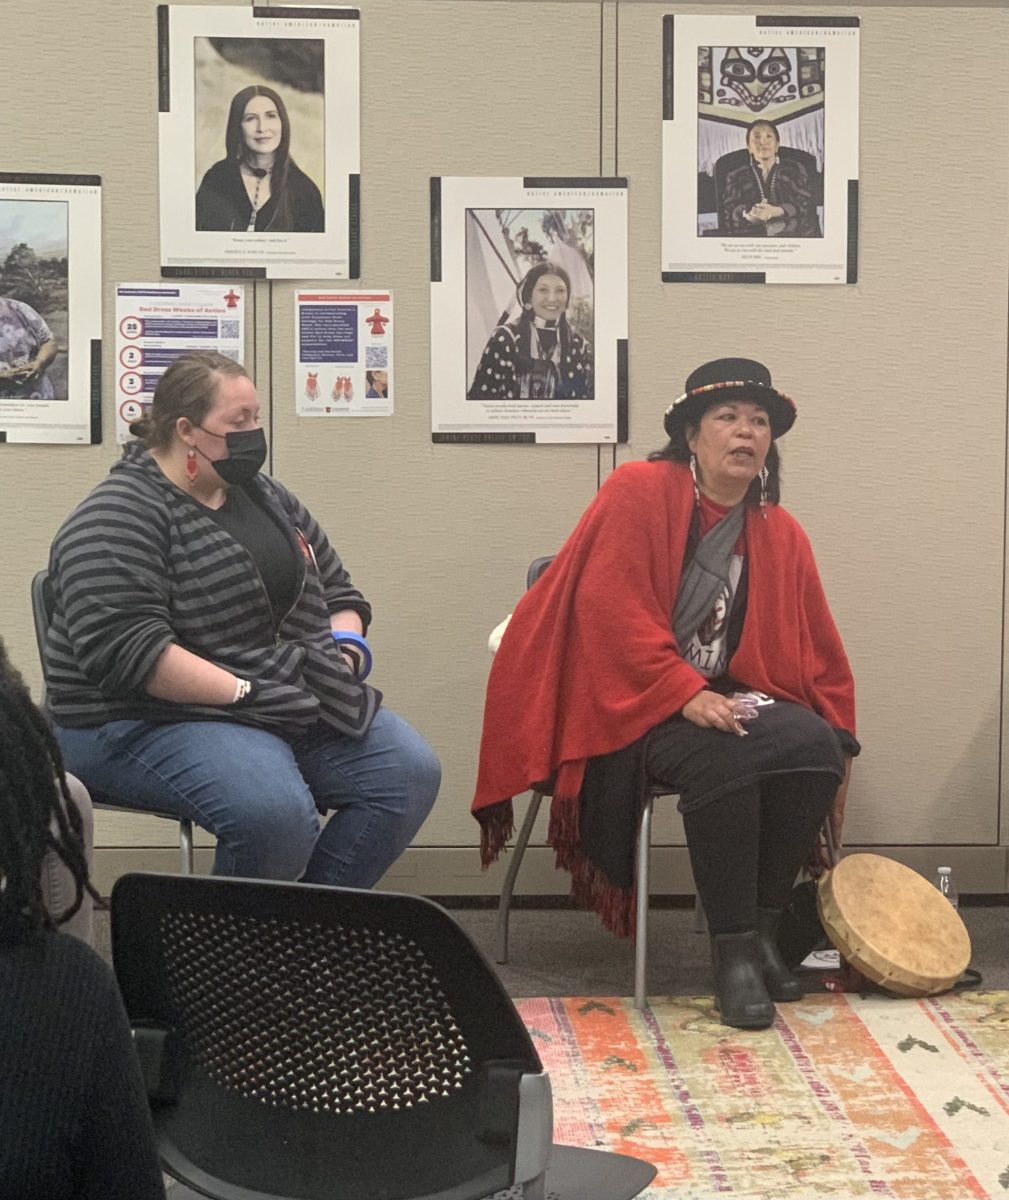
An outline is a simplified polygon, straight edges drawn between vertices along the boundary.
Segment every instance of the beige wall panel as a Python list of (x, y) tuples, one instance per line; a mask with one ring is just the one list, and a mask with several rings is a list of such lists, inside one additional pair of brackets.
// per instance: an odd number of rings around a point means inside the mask
[(433, 446), (429, 436), (429, 175), (597, 174), (599, 159), (600, 6), (588, 3), (540, 3), (535, 10), (538, 44), (564, 46), (562, 76), (549, 83), (549, 104), (541, 103), (529, 76), (528, 9), (505, 3), (438, 3), (409, 5), (380, 1), (362, 6), (362, 230), (362, 287), (392, 287), (396, 319), (394, 417), (336, 420), (295, 418), (293, 391), (293, 285), (274, 284), (274, 472), (297, 492), (328, 531), (356, 580), (375, 605), (375, 680), (389, 704), (425, 733), (443, 760), (444, 780), (438, 805), (417, 838), (420, 845), (475, 845), (479, 831), (468, 811), (474, 781), (486, 677), (490, 663), (486, 637), (520, 597), (530, 558), (555, 551), (596, 489), (597, 455), (595, 446)]
[[(157, 93), (155, 0), (135, 0), (126, 6), (103, 0), (84, 17), (68, 19), (68, 6), (55, 0), (38, 0), (30, 6), (6, 5), (3, 25), (6, 56), (4, 98), (7, 136), (3, 156), (3, 170), (100, 174), (103, 185), (103, 445), (95, 446), (0, 445), (0, 538), (5, 564), (0, 576), (0, 633), (37, 697), (41, 686), (29, 601), (31, 575), (47, 563), (50, 540), (66, 515), (104, 476), (120, 453), (115, 441), (113, 396), (116, 283), (129, 280), (143, 281), (159, 279)], [(172, 827), (150, 819), (102, 815), (96, 824), (98, 845), (172, 844)], [(39, 31), (44, 29), (44, 70), (39, 69)]]
[[(631, 442), (617, 457), (638, 458), (662, 442), (661, 414), (693, 365), (727, 353), (763, 358), (799, 404), (800, 420), (784, 442), (786, 502), (810, 534), (858, 682), (859, 732), (865, 743), (849, 799), (848, 840), (863, 843), (995, 843), (997, 828), (1003, 552), (1007, 246), (1004, 218), (1009, 198), (1009, 133), (1006, 128), (1009, 15), (1005, 10), (875, 8), (862, 14), (860, 283), (854, 287), (662, 285), (659, 276), (661, 18), (664, 5), (620, 5), (619, 171), (631, 177)], [(935, 158), (935, 102), (942, 95), (942, 126), (956, 130), (955, 158), (941, 167)], [(987, 79), (996, 92), (985, 105), (947, 83), (969, 77)], [(914, 71), (892, 73), (911, 42), (915, 46)]]
[[(109, 810), (95, 810), (95, 846), (100, 847), (153, 847), (178, 845), (178, 823), (169, 820), (138, 813)], [(213, 847), (215, 843), (213, 835), (194, 827), (194, 845)]]
[[(398, 327), (396, 417), (332, 423), (293, 417), (291, 285), (256, 285), (259, 324), (249, 356), (267, 401), (273, 361), (275, 471), (315, 510), (376, 607), (377, 681), (395, 707), (427, 733), (446, 763), (442, 799), (419, 840), (422, 846), (471, 846), (477, 833), (468, 812), (487, 668), (486, 634), (519, 597), (528, 559), (558, 547), (612, 464), (612, 450), (589, 447), (433, 447), (429, 435), (427, 184), (428, 174), (625, 173), (631, 180), (631, 442), (616, 458), (639, 458), (662, 441), (660, 415), (693, 364), (736, 351), (765, 358), (800, 403), (801, 419), (784, 444), (787, 502), (810, 533), (859, 684), (860, 732), (867, 747), (852, 787), (848, 840), (865, 843), (990, 843), (998, 837), (1000, 669), (1004, 550), (1007, 260), (1009, 12), (1002, 6), (835, 7), (862, 15), (861, 282), (854, 288), (662, 286), (659, 277), (661, 15), (665, 11), (752, 11), (752, 7), (575, 0), (464, 0), (408, 5), (399, 0), (363, 0), (363, 285), (394, 288)], [(101, 173), (104, 181), (104, 379), (113, 378), (114, 283), (159, 276), (154, 0), (122, 6), (99, 0), (98, 19), (68, 23), (66, 5), (43, 0), (6, 15), (7, 111), (11, 128), (4, 169)], [(0, 632), (35, 689), (39, 684), (27, 589), (60, 521), (116, 459), (111, 389), (106, 385), (103, 447), (0, 446), (5, 569), (0, 575)], [(99, 814), (99, 846), (175, 846), (175, 827), (151, 818)], [(528, 21), (541, 39), (564, 48), (563, 86), (529, 81)], [(656, 815), (655, 842), (683, 842), (671, 805)], [(941, 96), (943, 127), (955, 129), (955, 159), (935, 144), (936, 96)], [(480, 887), (466, 857), (448, 870), (461, 893)], [(412, 865), (421, 848), (402, 862), (403, 880), (421, 871), (434, 892), (443, 868)], [(947, 86), (956, 78), (985, 79), (984, 105)], [(38, 28), (49, 28), (45, 78), (36, 69)], [(66, 104), (66, 88), (95, 82), (85, 104)], [(893, 71), (914, 43), (914, 70)]]

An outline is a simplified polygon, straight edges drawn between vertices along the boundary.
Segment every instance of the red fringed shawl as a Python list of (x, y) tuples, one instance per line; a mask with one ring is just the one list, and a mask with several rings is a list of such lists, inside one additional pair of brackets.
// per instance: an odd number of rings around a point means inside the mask
[[(627, 463), (611, 474), (544, 576), (519, 601), (494, 660), (488, 683), (474, 812), (482, 827), (481, 853), (484, 866), (495, 860), (514, 831), (511, 798), (540, 782), (554, 780), (548, 843), (556, 850), (558, 865), (572, 872), (575, 899), (599, 912), (608, 927), (624, 935), (632, 930), (633, 892), (614, 887), (586, 857), (579, 840), (579, 800), (586, 760), (626, 747), (675, 712), (706, 685), (706, 680), (680, 657), (670, 625), (694, 503), (691, 475), (684, 465), (661, 461)], [(853, 680), (843, 647), (829, 610), (807, 537), (796, 520), (779, 506), (770, 508), (766, 522), (753, 508), (747, 511), (748, 605), (740, 643), (728, 669), (740, 684), (810, 708), (836, 728), (855, 733)]]

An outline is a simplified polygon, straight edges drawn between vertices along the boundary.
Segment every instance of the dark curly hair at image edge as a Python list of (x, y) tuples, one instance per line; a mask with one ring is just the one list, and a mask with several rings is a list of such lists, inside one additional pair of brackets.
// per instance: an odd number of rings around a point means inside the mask
[[(86, 891), (99, 904), (101, 900), (88, 880), (80, 814), (68, 790), (61, 753), (42, 713), (34, 704), (19, 672), (11, 665), (3, 642), (0, 638), (0, 945), (24, 941), (44, 929), (54, 928), (78, 911)], [(75, 900), (63, 914), (49, 914), (43, 904), (40, 871), (43, 858), (50, 849), (64, 862), (75, 883)]]

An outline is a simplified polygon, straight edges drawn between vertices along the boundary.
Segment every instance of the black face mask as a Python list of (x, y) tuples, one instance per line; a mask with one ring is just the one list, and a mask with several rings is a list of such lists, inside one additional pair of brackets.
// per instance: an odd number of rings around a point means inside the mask
[(218, 460), (208, 460), (221, 479), (228, 484), (240, 485), (249, 481), (259, 472), (266, 460), (267, 454), (267, 444), (264, 430), (260, 428), (250, 430), (229, 432), (225, 435), (217, 434), (198, 426), (213, 437), (224, 437), (228, 451), (228, 456)]

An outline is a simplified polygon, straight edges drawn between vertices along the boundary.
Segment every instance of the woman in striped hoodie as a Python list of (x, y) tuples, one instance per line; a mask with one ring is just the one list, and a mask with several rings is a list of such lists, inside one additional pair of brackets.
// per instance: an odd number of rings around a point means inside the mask
[[(69, 769), (92, 791), (137, 808), (185, 815), (217, 837), (215, 873), (370, 888), (405, 849), (433, 804), (441, 777), (438, 760), (420, 734), (381, 704), (381, 693), (363, 681), (371, 662), (365, 635), (372, 611), (316, 521), (292, 493), (260, 471), (267, 454), (256, 389), (242, 366), (213, 351), (183, 355), (161, 377), (148, 415), (130, 428), (137, 437), (108, 475), (64, 522), (52, 545), (49, 570), (54, 602), (45, 660), (50, 714)], [(319, 811), (333, 814), (320, 833)]]

